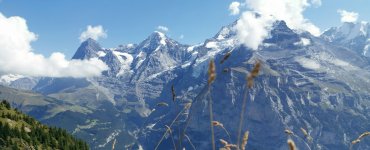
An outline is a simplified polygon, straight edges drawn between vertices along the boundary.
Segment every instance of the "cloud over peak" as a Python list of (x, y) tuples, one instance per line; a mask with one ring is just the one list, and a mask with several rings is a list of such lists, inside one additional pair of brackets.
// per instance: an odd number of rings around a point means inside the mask
[(356, 22), (358, 20), (359, 14), (355, 12), (352, 12), (344, 10), (339, 9), (339, 10), (336, 11), (341, 15), (341, 22)]
[(28, 76), (49, 77), (84, 77), (99, 76), (101, 72), (107, 69), (106, 64), (101, 61), (96, 59), (86, 60), (66, 60), (64, 54), (58, 52), (54, 53), (48, 58), (40, 54), (37, 54), (32, 51), (31, 42), (36, 41), (37, 39), (37, 35), (29, 30), (25, 19), (18, 17), (7, 17), (0, 13), (0, 75), (9, 74), (16, 74)]
[(157, 27), (157, 31), (158, 30), (162, 32), (168, 32), (169, 30), (169, 28), (165, 26), (160, 25), (160, 26)]
[(82, 42), (90, 38), (95, 40), (97, 41), (101, 38), (105, 38), (107, 37), (107, 33), (103, 28), (103, 26), (99, 25), (96, 26), (88, 25), (85, 31), (81, 33), (80, 37), (79, 38), (81, 42)]
[(280, 20), (284, 20), (289, 28), (293, 29), (299, 32), (307, 31), (316, 36), (320, 36), (320, 29), (303, 16), (304, 10), (308, 7), (321, 5), (321, 0), (261, 0), (246, 0), (245, 4), (249, 9), (249, 11), (244, 12), (241, 17), (236, 26), (237, 35), (240, 42), (246, 46), (255, 50), (258, 48), (258, 47), (268, 35), (274, 22)]
[(241, 6), (240, 2), (232, 2), (229, 6), (230, 15), (238, 15), (240, 12), (240, 6)]

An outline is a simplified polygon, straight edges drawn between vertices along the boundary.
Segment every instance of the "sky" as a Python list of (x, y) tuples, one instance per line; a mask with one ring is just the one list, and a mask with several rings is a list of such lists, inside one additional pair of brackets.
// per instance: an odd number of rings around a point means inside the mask
[[(287, 16), (283, 12), (277, 19), (284, 19), (288, 17), (297, 19), (291, 21), (290, 24), (298, 29), (309, 28), (314, 32), (320, 30), (321, 32), (330, 27), (341, 25), (341, 13), (347, 13), (347, 20), (364, 21), (370, 21), (370, 14), (368, 8), (370, 5), (370, 0), (297, 0), (293, 1), (289, 0), (214, 0), (137, 0), (133, 1), (125, 0), (61, 0), (57, 1), (33, 0), (0, 0), (0, 12), (6, 19), (17, 15), (26, 21), (27, 32), (32, 32), (35, 37), (30, 37), (25, 41), (30, 43), (28, 52), (32, 51), (32, 53), (41, 54), (44, 60), (40, 61), (53, 62), (51, 55), (66, 62), (62, 66), (69, 64), (69, 60), (83, 40), (90, 37), (97, 39), (102, 46), (106, 48), (116, 47), (121, 44), (138, 43), (142, 41), (154, 31), (159, 30), (166, 33), (166, 35), (185, 44), (195, 44), (200, 43), (216, 34), (222, 26), (230, 24), (239, 18), (244, 18), (244, 22), (241, 22), (240, 30), (242, 30), (248, 22), (248, 14), (242, 13), (249, 10), (260, 11), (267, 13), (277, 13), (269, 10), (276, 8), (276, 11), (280, 13), (280, 9), (284, 9), (286, 13), (292, 13), (293, 15)], [(285, 9), (285, 6), (278, 7), (274, 7), (271, 1), (291, 5), (293, 6)], [(260, 21), (261, 24), (267, 24), (272, 19), (267, 17)], [(301, 1), (308, 1), (311, 6), (302, 6)], [(252, 45), (252, 48), (258, 46), (258, 40), (253, 43), (245, 43)], [(248, 35), (240, 35), (240, 38), (248, 39)], [(255, 33), (265, 35), (264, 30)], [(52, 76), (64, 76), (57, 73)], [(100, 64), (100, 69), (106, 68)], [(7, 72), (0, 68), (0, 72)], [(261, 40), (265, 36), (260, 36)]]

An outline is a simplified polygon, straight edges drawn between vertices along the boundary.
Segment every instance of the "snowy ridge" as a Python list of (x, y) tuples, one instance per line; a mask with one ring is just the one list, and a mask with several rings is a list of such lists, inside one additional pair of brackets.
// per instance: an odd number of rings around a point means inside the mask
[[(83, 107), (87, 106), (93, 112), (79, 118), (83, 120), (69, 126), (79, 136), (85, 139), (94, 139), (91, 145), (97, 149), (109, 149), (114, 139), (118, 142), (117, 149), (125, 149), (129, 147), (133, 149), (152, 149), (166, 130), (164, 126), (170, 124), (184, 105), (191, 102), (191, 107), (186, 112), (182, 113), (172, 128), (174, 137), (179, 137), (180, 129), (186, 124), (188, 128), (186, 133), (193, 141), (197, 149), (209, 149), (209, 124), (204, 122), (208, 117), (207, 101), (210, 95), (217, 101), (214, 105), (215, 114), (215, 118), (223, 123), (224, 127), (229, 130), (232, 137), (236, 137), (234, 128), (238, 125), (234, 117), (239, 112), (245, 89), (245, 77), (253, 67), (256, 59), (261, 60), (263, 65), (253, 87), (247, 92), (246, 127), (251, 128), (251, 142), (248, 146), (252, 149), (286, 149), (287, 136), (282, 131), (288, 128), (297, 134), (301, 130), (297, 127), (305, 127), (315, 140), (308, 144), (303, 140), (296, 140), (299, 147), (309, 146), (313, 149), (336, 149), (347, 148), (352, 139), (364, 128), (370, 128), (370, 126), (359, 123), (370, 119), (368, 108), (370, 93), (370, 71), (362, 68), (370, 68), (370, 63), (362, 54), (368, 52), (361, 50), (369, 48), (368, 30), (357, 25), (329, 30), (319, 38), (306, 33), (298, 33), (288, 27), (281, 21), (276, 23), (269, 36), (258, 50), (253, 50), (240, 44), (233, 29), (234, 24), (224, 27), (214, 36), (197, 45), (187, 45), (179, 43), (160, 32), (154, 32), (138, 44), (121, 45), (116, 48), (100, 48), (96, 42), (88, 41), (79, 47), (78, 59), (95, 57), (104, 61), (111, 69), (99, 77), (84, 79), (45, 79), (34, 88), (51, 96), (71, 99), (70, 103)], [(211, 57), (215, 60), (217, 77), (211, 88), (212, 92), (207, 94), (207, 68)], [(51, 123), (59, 123), (60, 118), (71, 118), (62, 113)], [(172, 144), (160, 144), (159, 149), (172, 149)], [(359, 149), (369, 149), (370, 145), (364, 142)], [(222, 130), (215, 130), (217, 137), (225, 135)], [(224, 63), (220, 63), (228, 52), (230, 57)], [(172, 85), (176, 94), (174, 102), (172, 99)], [(83, 118), (96, 119), (96, 123), (87, 121)], [(185, 141), (183, 146), (187, 149), (191, 146)], [(164, 143), (171, 142), (167, 135)], [(356, 46), (360, 47), (361, 52), (357, 52)], [(349, 124), (347, 120), (356, 120)]]
[(329, 42), (334, 44), (343, 46), (348, 48), (354, 51), (359, 54), (362, 54), (363, 56), (370, 57), (370, 55), (368, 52), (369, 47), (370, 31), (370, 23), (362, 21), (362, 22), (352, 23), (348, 23), (348, 22), (344, 23), (339, 27), (333, 27), (325, 31), (321, 36), (321, 38), (322, 38)]
[(4, 75), (0, 77), (0, 84), (7, 85), (11, 84), (12, 82), (24, 77), (25, 76), (20, 75), (8, 74), (9, 75)]

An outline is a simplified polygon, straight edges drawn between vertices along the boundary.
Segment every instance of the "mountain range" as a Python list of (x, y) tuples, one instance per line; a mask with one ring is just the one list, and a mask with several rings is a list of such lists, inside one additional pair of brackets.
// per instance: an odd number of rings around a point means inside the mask
[[(6, 75), (1, 77), (0, 97), (10, 100), (13, 106), (33, 116), (44, 123), (64, 128), (74, 135), (87, 141), (92, 149), (110, 149), (116, 139), (116, 149), (153, 149), (158, 145), (158, 149), (173, 149), (171, 136), (174, 140), (177, 148), (195, 149), (210, 149), (210, 135), (208, 103), (211, 97), (213, 101), (214, 119), (220, 122), (232, 137), (227, 135), (223, 129), (215, 128), (216, 146), (223, 147), (217, 139), (224, 139), (231, 143), (236, 143), (242, 102), (245, 97), (247, 101), (243, 130), (250, 131), (247, 149), (288, 149), (287, 138), (293, 139), (300, 150), (317, 149), (348, 149), (351, 145), (351, 141), (370, 128), (370, 68), (370, 52), (370, 24), (365, 22), (353, 23), (345, 23), (341, 26), (328, 29), (321, 36), (316, 37), (307, 32), (300, 32), (290, 29), (283, 20), (274, 23), (269, 36), (256, 51), (239, 43), (235, 29), (236, 22), (224, 27), (214, 36), (197, 45), (182, 44), (157, 31), (148, 36), (145, 40), (138, 44), (121, 45), (116, 48), (102, 48), (98, 42), (90, 38), (83, 42), (71, 59), (85, 59), (98, 58), (107, 64), (110, 68), (99, 77), (83, 78), (37, 78), (14, 75)], [(255, 80), (253, 88), (247, 89), (245, 78), (258, 59), (262, 64), (260, 74)], [(212, 85), (207, 84), (209, 61), (214, 58), (216, 65), (216, 79)], [(352, 146), (353, 149), (370, 149), (370, 143), (362, 142)], [(312, 140), (307, 140), (300, 128), (305, 128)], [(173, 121), (172, 132), (168, 135), (166, 125), (170, 126)], [(290, 129), (294, 134), (288, 136), (283, 132)], [(226, 61), (220, 63), (228, 53), (230, 55)], [(165, 135), (162, 143), (157, 145), (163, 135)]]

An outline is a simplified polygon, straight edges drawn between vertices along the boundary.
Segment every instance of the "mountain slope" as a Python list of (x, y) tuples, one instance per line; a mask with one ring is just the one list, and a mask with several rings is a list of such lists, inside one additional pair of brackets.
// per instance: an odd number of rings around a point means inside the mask
[(359, 54), (361, 54), (369, 58), (370, 54), (369, 52), (370, 48), (370, 23), (366, 22), (361, 22), (353, 23), (345, 22), (339, 27), (334, 27), (327, 30), (321, 35), (322, 38), (332, 43), (340, 45), (348, 48), (354, 51)]
[[(97, 57), (106, 63), (110, 68), (103, 76), (83, 79), (61, 78), (40, 78), (33, 90), (62, 101), (69, 105), (78, 106), (89, 111), (80, 111), (70, 110), (62, 111), (42, 121), (46, 123), (63, 127), (78, 137), (93, 140), (88, 141), (92, 149), (110, 149), (115, 138), (117, 148), (153, 149), (165, 133), (163, 142), (159, 145), (159, 149), (173, 149), (172, 141), (165, 125), (169, 126), (173, 122), (171, 130), (178, 149), (192, 149), (192, 143), (198, 149), (209, 149), (210, 141), (208, 102), (210, 94), (213, 99), (215, 121), (220, 121), (231, 136), (231, 140), (222, 129), (216, 128), (216, 139), (222, 138), (236, 144), (237, 129), (242, 102), (247, 91), (247, 107), (243, 131), (250, 130), (250, 139), (247, 146), (251, 149), (287, 149), (286, 140), (291, 137), (300, 149), (348, 149), (352, 140), (369, 128), (370, 82), (369, 59), (359, 50), (347, 45), (349, 41), (362, 43), (365, 34), (352, 34), (341, 32), (336, 28), (331, 33), (327, 32), (320, 37), (315, 37), (308, 33), (299, 33), (287, 27), (285, 21), (279, 21), (274, 24), (270, 34), (256, 52), (240, 44), (236, 35), (235, 26), (236, 22), (224, 27), (214, 36), (197, 45), (184, 45), (169, 38), (163, 33), (155, 32), (138, 44), (129, 45), (106, 49), (101, 48), (96, 42), (88, 41), (82, 43), (73, 59), (86, 59)], [(246, 90), (245, 79), (257, 59), (262, 62), (261, 73), (252, 89)], [(208, 93), (207, 76), (208, 64), (211, 58), (215, 58), (217, 74), (217, 78)], [(313, 140), (307, 142), (300, 130), (301, 127), (306, 129)], [(369, 149), (370, 145), (366, 141), (352, 147), (356, 149)], [(286, 128), (296, 133), (290, 137), (283, 133)], [(221, 60), (229, 54), (228, 59), (221, 64)], [(189, 109), (184, 109), (189, 103), (193, 103)], [(217, 148), (222, 146), (217, 142)], [(48, 107), (41, 110), (50, 110)]]
[(77, 50), (72, 59), (88, 59), (96, 57), (103, 55), (104, 55), (104, 51), (103, 50), (97, 42), (97, 41), (94, 40), (90, 38), (85, 41), (81, 43), (81, 45)]
[[(247, 105), (244, 122), (243, 131), (250, 130), (248, 149), (288, 149), (286, 143), (288, 136), (284, 133), (284, 129), (289, 129), (296, 133), (292, 138), (300, 149), (348, 149), (351, 141), (370, 127), (368, 113), (370, 104), (368, 100), (370, 87), (369, 81), (370, 75), (369, 71), (360, 68), (369, 65), (367, 59), (346, 48), (342, 48), (329, 44), (325, 41), (307, 34), (298, 34), (291, 30), (282, 22), (277, 22), (269, 40), (265, 40), (264, 45), (259, 51), (253, 51), (241, 45), (220, 50), (215, 47), (209, 51), (219, 51), (215, 56), (217, 75), (215, 83), (211, 86), (211, 96), (214, 102), (213, 107), (215, 120), (220, 121), (231, 135), (231, 142), (223, 129), (215, 128), (216, 139), (226, 139), (230, 142), (235, 143), (240, 112), (243, 98), (246, 91), (245, 77), (257, 59), (262, 61), (261, 75), (256, 79), (254, 89), (248, 90)], [(186, 95), (197, 94), (192, 96), (193, 103), (188, 116), (177, 120), (179, 124), (172, 127), (172, 137), (181, 137), (181, 131), (189, 137), (197, 149), (209, 149), (210, 140), (208, 102), (209, 98), (206, 84), (208, 60), (194, 60), (199, 62), (203, 61), (205, 65), (200, 74), (197, 73), (201, 63), (192, 65), (192, 71), (182, 76), (174, 88), (189, 85), (188, 81), (194, 81), (192, 85), (199, 85), (200, 89), (192, 91), (186, 91)], [(179, 109), (168, 116), (156, 122), (149, 135), (149, 139), (159, 139), (165, 131), (164, 125), (168, 125), (179, 111)], [(171, 139), (168, 135), (160, 146), (160, 149), (172, 149)], [(312, 142), (306, 141), (300, 129), (301, 127), (307, 129), (313, 140)], [(229, 59), (223, 64), (218, 64), (227, 52), (231, 52)], [(353, 147), (357, 149), (368, 149), (369, 145), (365, 142)], [(156, 145), (158, 141), (149, 142), (141, 139), (149, 150), (151, 145)], [(183, 137), (183, 146), (191, 149), (191, 144)], [(300, 43), (303, 38), (311, 42), (307, 45)], [(349, 54), (357, 59), (349, 60), (346, 54)], [(207, 46), (201, 46), (196, 49), (203, 49)], [(217, 143), (217, 147), (221, 147), (221, 143)], [(184, 133), (183, 127), (187, 127)], [(214, 43), (218, 45), (222, 43)]]
[(70, 149), (89, 150), (88, 145), (84, 142), (80, 140), (75, 138), (69, 134), (64, 130), (59, 128), (49, 127), (42, 124), (37, 121), (31, 117), (22, 113), (15, 109), (12, 109), (10, 105), (7, 101), (3, 100), (0, 104), (0, 148), (5, 150), (8, 149)]

